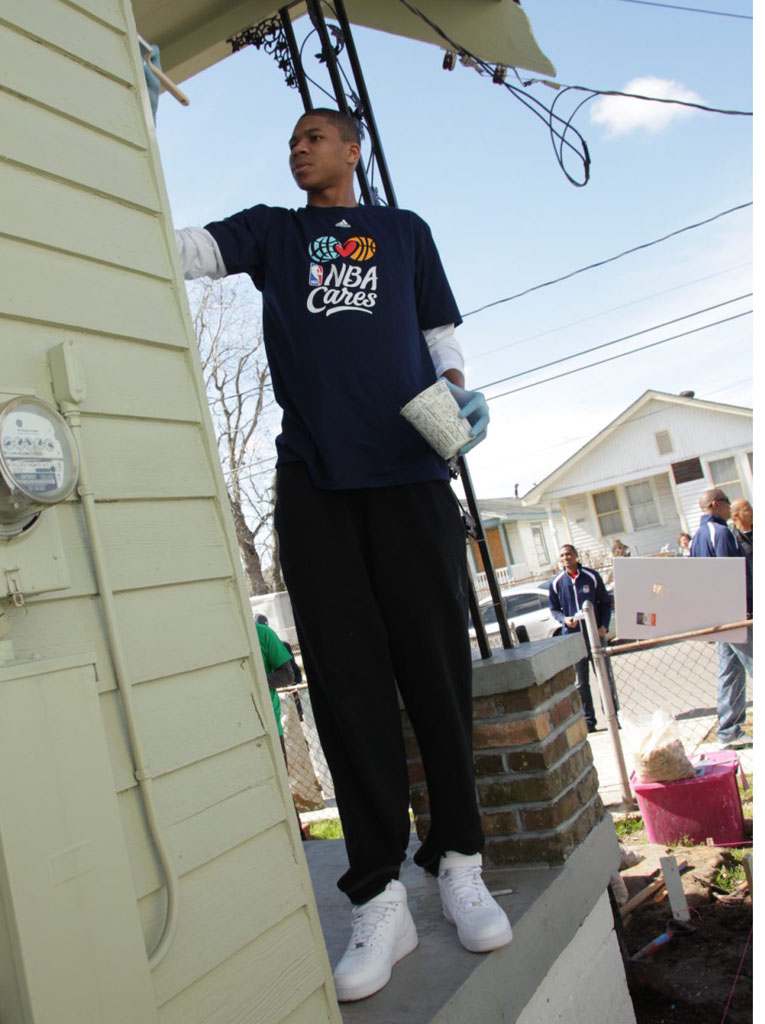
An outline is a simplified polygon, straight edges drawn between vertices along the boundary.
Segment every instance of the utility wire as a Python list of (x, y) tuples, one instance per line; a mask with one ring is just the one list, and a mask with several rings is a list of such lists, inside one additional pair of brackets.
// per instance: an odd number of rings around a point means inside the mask
[[(573, 437), (569, 437), (534, 449), (524, 449), (524, 456), (530, 456), (582, 441), (592, 439), (592, 432), (587, 432)], [(703, 401), (707, 397), (752, 381), (752, 377), (746, 377), (726, 384), (712, 391), (703, 392), (700, 397)], [(630, 418), (631, 423), (656, 417), (656, 411), (648, 412)], [(606, 477), (601, 479), (586, 481), (587, 486), (598, 483)], [(497, 461), (496, 465), (501, 464)]]
[(497, 305), (514, 300), (535, 291), (569, 279), (577, 275), (592, 269), (606, 265), (625, 256), (660, 243), (685, 232), (710, 223), (720, 218), (753, 205), (751, 201), (721, 212), (711, 217), (676, 230), (656, 239), (621, 252), (614, 256), (592, 263), (559, 277), (528, 288), (507, 297), (490, 302), (468, 312), (461, 314), (463, 320), (467, 317)]
[(744, 298), (750, 297), (754, 294), (750, 292), (669, 320), (650, 327), (639, 330), (613, 340), (590, 347), (559, 358), (479, 386), (479, 390), (497, 385), (550, 367), (561, 363), (620, 343), (696, 316), (739, 301)]
[(543, 330), (494, 347), (480, 352), (471, 352), (469, 358), (472, 366), (477, 360), (525, 343), (529, 341), (536, 340), (581, 324), (588, 323), (611, 313), (627, 309), (655, 298), (665, 296), (690, 287), (695, 284), (708, 281), (746, 266), (752, 265), (750, 260), (698, 278), (695, 278), (670, 288), (648, 294), (621, 304), (603, 309), (596, 313)]
[[(573, 125), (573, 119), (584, 105), (599, 95), (623, 96), (651, 102), (669, 103), (727, 115), (752, 116), (752, 111), (728, 110), (689, 102), (610, 90), (606, 91), (580, 86), (561, 86), (557, 83), (542, 79), (521, 80), (516, 70), (516, 76), (524, 88), (538, 82), (560, 91), (549, 107), (533, 95), (524, 92), (505, 80), (508, 69), (502, 65), (493, 65), (479, 58), (454, 40), (433, 20), (408, 0), (399, 0), (411, 13), (423, 21), (443, 40), (448, 44), (450, 53), (459, 54), (463, 63), (474, 68), (479, 74), (490, 76), (495, 84), (503, 86), (520, 102), (542, 120), (547, 125), (557, 162), (569, 182), (577, 187), (583, 187), (589, 182), (591, 160), (586, 140)], [(555, 106), (564, 94), (572, 90), (589, 93), (565, 120), (555, 113)], [(579, 181), (569, 173), (564, 160), (565, 146), (581, 161), (583, 176)], [(575, 136), (573, 144), (567, 137), (568, 132)]]
[[(549, 108), (534, 96), (525, 93), (505, 80), (506, 68), (483, 61), (464, 47), (450, 38), (438, 24), (407, 0), (399, 0), (409, 11), (424, 22), (442, 39), (448, 44), (450, 52), (460, 54), (463, 63), (474, 68), (479, 74), (490, 76), (494, 82), (506, 88), (512, 96), (538, 117), (548, 127), (557, 161), (567, 179), (577, 187), (582, 187), (589, 182), (591, 161), (586, 141), (578, 130), (571, 125), (571, 119), (566, 120), (553, 113), (554, 102)], [(581, 162), (583, 171), (583, 180), (577, 181), (566, 169), (563, 158), (563, 146), (571, 150)], [(565, 137), (569, 131), (577, 138), (574, 144)], [(562, 131), (558, 128), (556, 122), (562, 126)]]
[(721, 324), (726, 323), (751, 314), (753, 310), (749, 310), (681, 333), (601, 360), (537, 381), (519, 387), (487, 398), (488, 402), (512, 394), (558, 379), (622, 358), (629, 355), (644, 351)]
[(677, 5), (657, 2), (654, 0), (620, 0), (620, 2), (628, 2), (636, 4), (664, 8), (674, 10), (690, 12), (748, 20), (753, 20), (752, 16), (740, 14)]
[(569, 85), (551, 81), (547, 79), (534, 78), (523, 80), (523, 85), (543, 84), (547, 86), (560, 91), (551, 108), (568, 91), (577, 91), (590, 93), (576, 108), (569, 121), (584, 104), (596, 96), (615, 96), (665, 104), (682, 106), (696, 109), (707, 112), (717, 113), (730, 116), (743, 116), (752, 117), (754, 112), (734, 109), (725, 109), (685, 100), (632, 93), (616, 90), (602, 90), (579, 85)]

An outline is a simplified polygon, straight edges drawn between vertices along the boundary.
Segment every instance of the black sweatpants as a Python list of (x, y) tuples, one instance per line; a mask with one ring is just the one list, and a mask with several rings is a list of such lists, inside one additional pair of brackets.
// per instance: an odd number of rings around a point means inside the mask
[(317, 729), (332, 776), (350, 865), (337, 885), (357, 904), (376, 896), (398, 873), (409, 842), (408, 779), (396, 683), (401, 693), (420, 747), (429, 792), (431, 827), (414, 860), (435, 874), (445, 849), (474, 854), (484, 846), (475, 790), (472, 755), (471, 659), (467, 620), (467, 574), (465, 534), (457, 500), (444, 480), (402, 486), (340, 491), (320, 490), (313, 485), (304, 463), (291, 463), (278, 468), (275, 518), (282, 569), (294, 612)]

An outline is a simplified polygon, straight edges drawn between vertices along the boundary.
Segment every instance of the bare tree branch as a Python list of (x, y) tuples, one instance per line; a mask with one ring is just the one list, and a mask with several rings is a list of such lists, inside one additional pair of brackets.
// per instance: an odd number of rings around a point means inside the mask
[(274, 503), (273, 488), (275, 456), (273, 437), (279, 423), (263, 341), (259, 304), (251, 291), (234, 280), (205, 281), (191, 283), (188, 288), (193, 323), (199, 349), (208, 400), (235, 525), (240, 552), (250, 592), (254, 595), (283, 587), (273, 523)]

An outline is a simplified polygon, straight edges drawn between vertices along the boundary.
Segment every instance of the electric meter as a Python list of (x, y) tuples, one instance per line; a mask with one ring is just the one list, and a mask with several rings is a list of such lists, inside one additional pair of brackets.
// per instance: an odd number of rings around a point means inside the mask
[(66, 499), (76, 487), (79, 470), (79, 458), (74, 437), (67, 423), (54, 407), (36, 397), (22, 396), (0, 405), (0, 538), (14, 536), (26, 529), (44, 509)]

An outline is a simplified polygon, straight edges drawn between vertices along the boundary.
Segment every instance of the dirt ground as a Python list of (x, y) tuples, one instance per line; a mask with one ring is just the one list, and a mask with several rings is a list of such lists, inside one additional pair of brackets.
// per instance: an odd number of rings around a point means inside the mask
[[(752, 1024), (752, 905), (748, 891), (734, 903), (716, 900), (712, 880), (721, 864), (729, 860), (731, 855), (724, 848), (699, 846), (668, 848), (640, 843), (645, 834), (637, 833), (623, 843), (646, 854), (642, 862), (622, 872), (630, 897), (650, 882), (659, 857), (671, 853), (678, 861), (687, 860), (689, 867), (682, 875), (683, 886), (695, 930), (693, 934), (675, 937), (651, 955), (627, 965), (627, 975), (638, 1024), (723, 1024)], [(664, 932), (672, 913), (665, 890), (661, 890), (633, 911), (625, 921), (623, 940), (629, 958)], [(751, 820), (745, 823), (745, 836), (751, 837)]]

